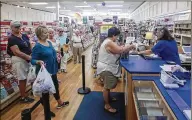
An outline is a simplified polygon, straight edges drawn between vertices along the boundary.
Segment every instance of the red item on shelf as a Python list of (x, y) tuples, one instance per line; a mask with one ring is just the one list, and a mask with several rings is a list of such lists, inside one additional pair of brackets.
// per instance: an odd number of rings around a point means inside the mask
[(26, 22), (22, 21), (21, 24), (24, 25), (28, 25), (28, 22)]
[(53, 23), (51, 22), (46, 22), (46, 25), (52, 26)]
[(39, 26), (40, 24), (40, 22), (32, 22), (32, 25), (35, 26)]
[(11, 22), (9, 21), (2, 21), (1, 20), (0, 25), (10, 25)]
[(14, 89), (13, 89), (11, 84), (8, 80), (4, 79), (1, 81), (1, 83), (4, 87), (9, 95), (13, 93), (14, 93)]

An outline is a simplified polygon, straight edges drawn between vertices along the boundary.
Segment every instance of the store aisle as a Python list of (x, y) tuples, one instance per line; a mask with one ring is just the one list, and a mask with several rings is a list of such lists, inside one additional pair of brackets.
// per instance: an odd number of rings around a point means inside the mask
[[(82, 82), (82, 77), (81, 68), (81, 64), (77, 64), (75, 65), (74, 66), (73, 61), (70, 61), (68, 65), (68, 73), (58, 75), (58, 79), (61, 80), (60, 89), (61, 98), (64, 100), (69, 100), (70, 104), (70, 105), (64, 108), (60, 109), (56, 109), (57, 104), (54, 98), (52, 96), (51, 99), (50, 103), (51, 105), (51, 109), (56, 115), (56, 117), (52, 119), (55, 120), (73, 120), (73, 119), (80, 104), (83, 98), (83, 96), (78, 94), (77, 91), (80, 86), (81, 88)], [(102, 86), (95, 81), (97, 81), (94, 77), (93, 79), (94, 73), (94, 69), (92, 69), (91, 65), (91, 61), (92, 47), (90, 47), (83, 53), (86, 57), (85, 61), (86, 69), (86, 85), (91, 88), (92, 91), (102, 91)], [(15, 103), (5, 112), (1, 115), (1, 119), (4, 120), (20, 120), (21, 118), (21, 112), (24, 108), (28, 108), (34, 104), (28, 104), (30, 105), (25, 104)], [(34, 112), (32, 114), (32, 120), (44, 120), (44, 115), (43, 108), (40, 104), (40, 106), (36, 108)], [(116, 89), (112, 90), (115, 92), (123, 92), (123, 83), (124, 82), (120, 81)], [(39, 98), (35, 99), (38, 100), (38, 99)]]

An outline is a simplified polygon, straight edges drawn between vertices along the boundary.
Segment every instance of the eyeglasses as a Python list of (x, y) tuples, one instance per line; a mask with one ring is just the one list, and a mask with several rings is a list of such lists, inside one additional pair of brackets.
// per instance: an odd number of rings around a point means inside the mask
[(16, 29), (18, 29), (22, 26), (15, 26)]
[(61, 32), (65, 32), (63, 31), (58, 31)]

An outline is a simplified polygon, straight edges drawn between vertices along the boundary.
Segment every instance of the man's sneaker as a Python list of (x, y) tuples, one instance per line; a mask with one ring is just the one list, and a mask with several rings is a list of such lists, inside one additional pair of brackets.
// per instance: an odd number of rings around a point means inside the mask
[(34, 99), (27, 97), (23, 98), (21, 98), (20, 101), (22, 103), (30, 103), (34, 102)]
[(65, 103), (64, 101), (62, 105), (58, 105), (57, 108), (58, 109), (60, 109), (61, 108), (69, 105), (69, 101), (66, 101)]

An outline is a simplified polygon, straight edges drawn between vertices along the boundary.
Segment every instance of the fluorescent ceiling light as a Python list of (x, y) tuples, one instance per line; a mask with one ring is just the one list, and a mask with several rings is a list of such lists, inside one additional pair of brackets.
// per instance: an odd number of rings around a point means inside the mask
[(72, 11), (70, 10), (59, 10), (62, 11)]
[(109, 11), (122, 11), (122, 9), (109, 9)]
[(95, 12), (95, 10), (82, 10), (85, 12)]
[(86, 3), (88, 2), (84, 1), (85, 4), (88, 4)]
[(124, 3), (124, 1), (103, 1), (106, 3), (120, 3), (118, 4), (123, 3)]
[(51, 8), (49, 9), (53, 8), (57, 8), (54, 6), (50, 6), (45, 8)]
[(73, 6), (76, 7), (83, 8), (88, 7), (92, 7), (90, 6)]
[(35, 5), (45, 5), (49, 3), (43, 2), (36, 2), (34, 3), (30, 3), (28, 4)]
[(123, 5), (106, 5), (106, 7), (123, 7)]

